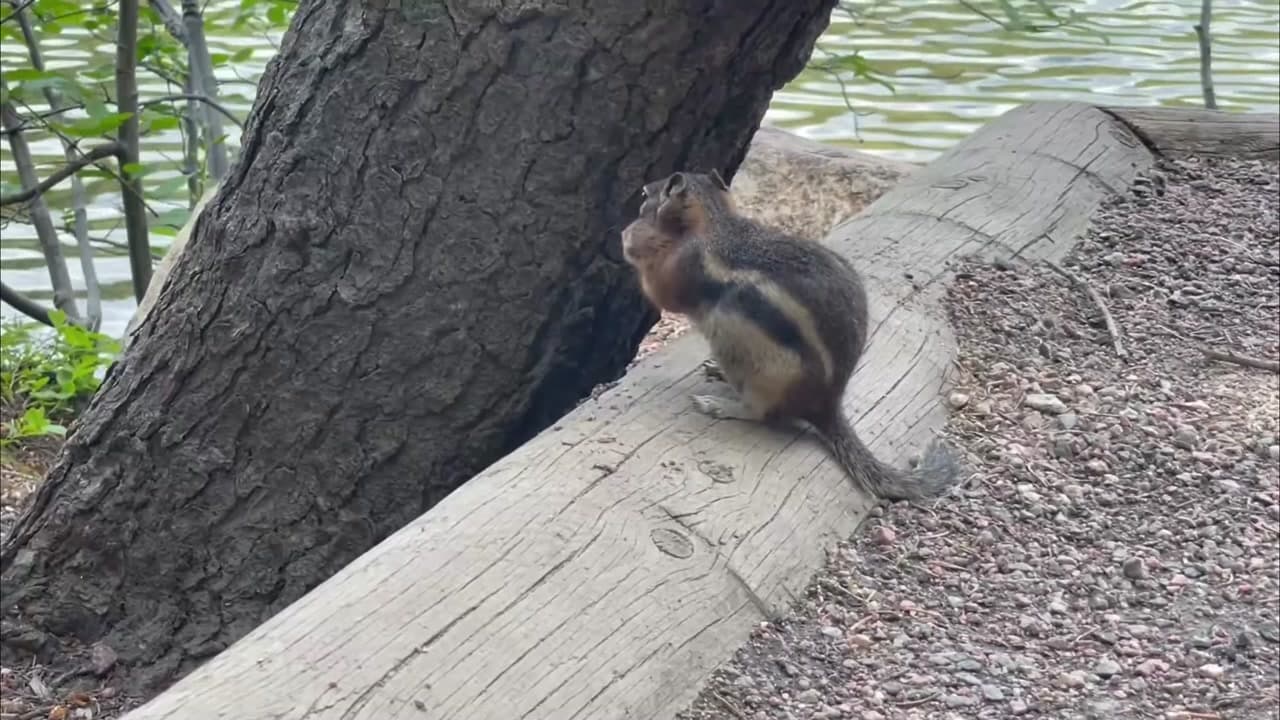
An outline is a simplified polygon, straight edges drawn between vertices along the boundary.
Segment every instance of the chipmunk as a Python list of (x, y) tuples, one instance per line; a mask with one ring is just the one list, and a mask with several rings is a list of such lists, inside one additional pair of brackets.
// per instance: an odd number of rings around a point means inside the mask
[(848, 475), (868, 492), (891, 499), (920, 499), (936, 496), (954, 481), (958, 467), (942, 446), (935, 442), (919, 466), (907, 473), (880, 462), (860, 440), (842, 410), (841, 398), (864, 348), (869, 326), (866, 293), (859, 275), (845, 258), (816, 242), (788, 235), (737, 213), (725, 180), (714, 170), (707, 174), (678, 172), (643, 187), (639, 217), (622, 231), (624, 258), (637, 270), (644, 295), (662, 310), (686, 315), (711, 346), (708, 374), (722, 378), (738, 393), (737, 399), (695, 394), (692, 399), (697, 411), (717, 418), (764, 422), (803, 419), (817, 431)]

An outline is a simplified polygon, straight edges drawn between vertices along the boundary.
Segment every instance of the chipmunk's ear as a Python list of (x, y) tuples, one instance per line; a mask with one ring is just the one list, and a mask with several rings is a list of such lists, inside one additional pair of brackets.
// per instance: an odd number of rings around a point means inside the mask
[(729, 190), (728, 184), (724, 181), (722, 177), (716, 169), (712, 169), (709, 174), (711, 179), (718, 189), (724, 192), (728, 192)]
[(687, 181), (683, 173), (677, 172), (671, 175), (667, 180), (663, 190), (663, 194), (668, 197), (682, 195), (687, 188)]

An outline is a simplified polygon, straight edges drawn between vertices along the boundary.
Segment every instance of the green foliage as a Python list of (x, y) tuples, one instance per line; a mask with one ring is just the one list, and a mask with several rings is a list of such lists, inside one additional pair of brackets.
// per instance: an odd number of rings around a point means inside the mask
[(70, 418), (80, 403), (86, 401), (99, 388), (99, 375), (120, 353), (120, 345), (114, 339), (67, 322), (65, 314), (55, 310), (49, 315), (55, 326), (51, 332), (43, 326), (32, 323), (6, 322), (0, 330), (0, 395), (6, 419), (0, 446), (23, 438), (65, 434), (64, 422)]
[[(38, 70), (29, 65), (4, 71), (0, 91), (5, 101), (13, 101), (34, 140), (43, 137), (64, 137), (85, 146), (112, 138), (130, 114), (119, 112), (114, 96), (115, 65), (113, 57), (86, 68)], [(150, 2), (141, 3), (137, 53), (139, 74), (150, 74), (167, 82), (169, 100), (140, 97), (139, 120), (142, 138), (142, 155), (146, 156), (148, 138), (164, 132), (186, 132), (181, 119), (189, 110), (187, 101), (181, 99), (188, 76), (187, 49), (172, 33)], [(78, 36), (88, 35), (96, 45), (115, 45), (117, 6), (112, 0), (36, 0), (23, 4), (37, 43), (75, 28)], [(297, 7), (297, 0), (242, 0), (234, 11), (222, 13), (216, 22), (229, 24), (239, 32), (266, 34), (283, 32)], [(189, 187), (186, 176), (142, 186), (147, 203), (170, 202), (176, 194), (191, 190), (190, 204), (194, 204), (206, 183), (207, 162), (202, 145), (197, 150), (195, 167), (183, 170), (195, 172), (195, 187)], [(0, 12), (0, 42), (17, 48), (28, 45), (12, 7), (6, 4)], [(248, 47), (231, 52), (211, 52), (214, 72), (223, 77), (227, 69), (252, 59), (254, 48)], [(187, 221), (187, 210), (164, 213), (163, 221), (153, 218), (154, 225), (180, 227)], [(161, 167), (129, 167), (129, 175), (141, 176), (179, 164), (179, 159), (171, 158)], [(61, 112), (49, 112), (47, 91), (53, 91), (67, 108)], [(92, 166), (82, 171), (86, 176), (102, 175)], [(170, 0), (174, 10), (180, 10), (180, 0)], [(41, 168), (42, 174), (53, 168)]]

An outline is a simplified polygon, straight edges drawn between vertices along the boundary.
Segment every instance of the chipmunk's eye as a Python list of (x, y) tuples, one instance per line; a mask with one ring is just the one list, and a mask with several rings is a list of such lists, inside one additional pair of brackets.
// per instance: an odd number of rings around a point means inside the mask
[(649, 196), (648, 192), (647, 187), (642, 187), (641, 192), (642, 198), (647, 199)]

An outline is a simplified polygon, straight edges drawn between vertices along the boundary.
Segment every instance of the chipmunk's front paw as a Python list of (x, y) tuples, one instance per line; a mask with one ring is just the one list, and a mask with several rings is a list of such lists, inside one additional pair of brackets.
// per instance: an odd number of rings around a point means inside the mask
[(725, 409), (723, 401), (717, 397), (709, 395), (693, 395), (692, 401), (694, 408), (699, 412), (705, 415), (716, 418), (723, 418)]
[(762, 416), (751, 407), (739, 400), (707, 395), (694, 395), (691, 399), (696, 410), (705, 415), (719, 419), (732, 419), (752, 422), (760, 421)]
[(706, 378), (716, 381), (726, 381), (719, 363), (713, 358), (709, 358), (702, 363), (702, 369)]

